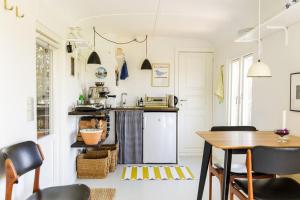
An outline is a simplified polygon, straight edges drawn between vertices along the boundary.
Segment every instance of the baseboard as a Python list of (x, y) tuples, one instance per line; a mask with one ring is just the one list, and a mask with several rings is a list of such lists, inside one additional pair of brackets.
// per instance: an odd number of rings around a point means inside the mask
[(181, 150), (179, 150), (179, 156), (202, 156), (203, 154), (203, 149), (201, 148), (185, 148)]

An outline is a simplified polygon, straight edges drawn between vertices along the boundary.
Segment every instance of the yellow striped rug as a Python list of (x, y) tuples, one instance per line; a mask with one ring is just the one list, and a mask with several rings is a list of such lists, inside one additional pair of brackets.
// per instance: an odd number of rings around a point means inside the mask
[(190, 167), (182, 166), (125, 166), (123, 170), (122, 176), (121, 180), (194, 180), (194, 176), (189, 168)]

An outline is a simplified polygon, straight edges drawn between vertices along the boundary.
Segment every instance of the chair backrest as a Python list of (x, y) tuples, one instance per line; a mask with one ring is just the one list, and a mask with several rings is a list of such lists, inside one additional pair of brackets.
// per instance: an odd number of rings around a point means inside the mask
[(253, 148), (252, 153), (252, 170), (256, 172), (264, 173), (269, 174), (276, 174), (280, 175), (295, 174), (300, 173), (300, 148), (283, 148), (265, 147), (259, 146), (261, 147), (257, 147)]
[(37, 144), (31, 141), (27, 141), (10, 146), (1, 150), (2, 155), (3, 155), (5, 160), (10, 159), (12, 162), (14, 166), (16, 172), (18, 176), (21, 176), (26, 173), (41, 166), (43, 162), (43, 157)]
[[(233, 131), (257, 131), (256, 127), (250, 126), (213, 126), (211, 129), (212, 132), (222, 131), (226, 132)], [(235, 154), (246, 154), (247, 151), (245, 150), (233, 150), (232, 153)]]
[(211, 128), (212, 133), (214, 131), (257, 131), (256, 127), (250, 126), (215, 126)]

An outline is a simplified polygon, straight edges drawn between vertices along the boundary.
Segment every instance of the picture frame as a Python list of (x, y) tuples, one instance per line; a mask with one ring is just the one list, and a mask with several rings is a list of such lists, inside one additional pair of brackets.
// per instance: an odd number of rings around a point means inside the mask
[(290, 76), (290, 111), (299, 112), (300, 112), (300, 72), (296, 72), (298, 73), (291, 73)]
[(73, 57), (71, 57), (70, 64), (71, 69), (70, 70), (71, 74), (70, 72), (71, 76), (73, 76), (74, 78), (75, 74), (75, 58)]
[(170, 83), (170, 64), (166, 63), (155, 63), (153, 64), (152, 65), (152, 87), (169, 87)]

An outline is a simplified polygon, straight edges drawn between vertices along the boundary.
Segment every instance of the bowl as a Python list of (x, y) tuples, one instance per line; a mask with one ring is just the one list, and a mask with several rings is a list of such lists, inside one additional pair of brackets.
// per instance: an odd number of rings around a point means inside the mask
[(287, 129), (279, 129), (274, 132), (281, 137), (283, 137), (287, 135), (289, 135), (289, 130)]
[(101, 139), (101, 137), (103, 130), (101, 129), (83, 129), (79, 131), (81, 132), (80, 133), (82, 137), (85, 144), (90, 145), (97, 145)]

